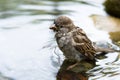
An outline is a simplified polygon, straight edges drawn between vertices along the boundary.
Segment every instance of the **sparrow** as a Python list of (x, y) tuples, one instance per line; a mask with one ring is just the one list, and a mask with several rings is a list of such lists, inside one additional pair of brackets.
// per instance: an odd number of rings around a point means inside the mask
[(63, 53), (63, 55), (64, 55), (66, 59), (71, 60), (75, 60), (76, 62), (76, 63), (68, 67), (67, 69), (70, 69), (74, 67), (79, 64), (81, 60), (95, 61), (93, 62), (97, 61), (96, 60), (95, 56), (97, 52), (102, 51), (108, 51), (110, 52), (109, 48), (108, 50), (103, 48), (98, 48), (94, 47), (93, 43), (92, 42), (87, 36), (83, 29), (79, 27), (74, 25), (73, 21), (68, 17), (64, 16), (60, 16), (58, 17), (54, 20), (54, 21), (53, 25), (49, 28), (52, 29), (55, 33), (55, 38), (59, 48)]

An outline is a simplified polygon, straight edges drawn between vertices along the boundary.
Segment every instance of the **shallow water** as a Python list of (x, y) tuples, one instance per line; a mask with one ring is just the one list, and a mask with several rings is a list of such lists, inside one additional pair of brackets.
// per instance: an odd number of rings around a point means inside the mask
[[(97, 30), (94, 26), (92, 20), (92, 19), (88, 17), (93, 14), (106, 15), (101, 4), (103, 0), (83, 0), (89, 3), (84, 3), (82, 2), (81, 4), (80, 0), (68, 0), (64, 1), (52, 0), (0, 0), (0, 69), (1, 73), (16, 80), (54, 80), (56, 79), (56, 75), (62, 62), (63, 58), (62, 54), (60, 52), (59, 54), (61, 57), (60, 65), (58, 62), (58, 58), (59, 57), (54, 54), (54, 48), (56, 45), (56, 43), (54, 39), (54, 34), (53, 32), (49, 30), (49, 27), (52, 23), (54, 18), (60, 15), (65, 15), (69, 17), (73, 20), (75, 24), (83, 28), (86, 32), (89, 37), (92, 41), (104, 41), (111, 42), (107, 33), (108, 32)], [(107, 54), (108, 58), (101, 60), (100, 60), (96, 63), (101, 66), (96, 67), (88, 72), (89, 73), (93, 74), (95, 76), (91, 76), (89, 80), (118, 80), (118, 77), (120, 77), (119, 57), (118, 53), (113, 53), (115, 54)]]

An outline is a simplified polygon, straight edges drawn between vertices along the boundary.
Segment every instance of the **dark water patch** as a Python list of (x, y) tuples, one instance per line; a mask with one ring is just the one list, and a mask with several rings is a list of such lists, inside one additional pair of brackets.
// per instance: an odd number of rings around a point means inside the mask
[(112, 32), (108, 33), (110, 34), (110, 38), (114, 41), (112, 42), (116, 42), (119, 46), (120, 37), (119, 37), (120, 35), (120, 31), (115, 31), (117, 32)]
[(0, 75), (0, 80), (15, 80), (9, 77), (4, 76), (1, 72)]

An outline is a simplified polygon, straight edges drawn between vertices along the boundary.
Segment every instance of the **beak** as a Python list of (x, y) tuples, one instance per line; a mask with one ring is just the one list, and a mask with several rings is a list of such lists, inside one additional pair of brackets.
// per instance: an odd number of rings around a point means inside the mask
[(56, 28), (55, 24), (52, 25), (48, 28), (52, 30), (54, 31), (57, 31), (57, 26)]

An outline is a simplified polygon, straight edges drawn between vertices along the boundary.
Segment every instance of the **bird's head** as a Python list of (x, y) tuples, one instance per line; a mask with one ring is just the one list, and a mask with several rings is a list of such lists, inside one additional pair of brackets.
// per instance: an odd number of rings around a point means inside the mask
[(59, 17), (55, 19), (53, 25), (49, 28), (56, 32), (62, 29), (63, 28), (68, 29), (68, 31), (70, 31), (75, 27), (72, 20), (69, 18), (65, 16), (59, 16)]

